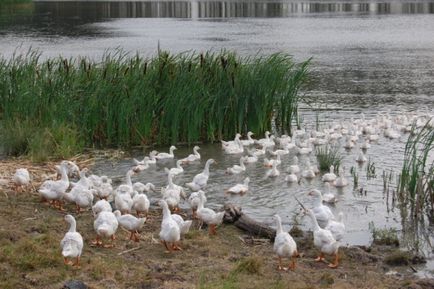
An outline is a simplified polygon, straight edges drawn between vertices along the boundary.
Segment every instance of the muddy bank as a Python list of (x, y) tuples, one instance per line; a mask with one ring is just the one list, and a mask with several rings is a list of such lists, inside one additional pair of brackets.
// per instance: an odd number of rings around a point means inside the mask
[[(187, 234), (182, 242), (183, 251), (167, 254), (158, 240), (161, 218), (161, 211), (157, 208), (153, 208), (138, 243), (128, 240), (129, 233), (119, 228), (114, 249), (91, 248), (90, 243), (95, 237), (93, 226), (93, 218), (89, 210), (76, 216), (73, 206), (67, 207), (67, 211), (75, 215), (77, 222), (77, 228), (84, 238), (85, 245), (82, 257), (81, 268), (77, 269), (64, 265), (60, 252), (59, 242), (68, 228), (63, 219), (65, 212), (61, 212), (41, 203), (38, 196), (31, 192), (15, 194), (6, 187), (2, 185), (0, 197), (0, 268), (3, 273), (0, 277), (0, 288), (62, 288), (66, 281), (73, 279), (82, 281), (90, 288), (416, 288), (434, 288), (433, 280), (421, 280), (413, 277), (413, 269), (418, 267), (411, 262), (417, 261), (410, 256), (397, 263), (385, 263), (389, 255), (397, 253), (397, 248), (392, 246), (350, 247), (340, 249), (341, 265), (336, 269), (329, 269), (326, 264), (313, 261), (317, 253), (312, 245), (312, 233), (292, 230), (302, 256), (298, 259), (295, 271), (281, 272), (277, 271), (277, 261), (272, 249), (272, 243), (265, 238), (251, 236), (232, 225), (224, 224), (218, 228), (218, 236), (208, 236), (206, 229), (198, 230), (198, 224)], [(186, 216), (191, 212), (182, 212)]]

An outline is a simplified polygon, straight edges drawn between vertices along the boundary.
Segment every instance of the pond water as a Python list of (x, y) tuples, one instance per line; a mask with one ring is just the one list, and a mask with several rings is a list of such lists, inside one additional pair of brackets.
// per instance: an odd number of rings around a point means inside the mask
[[(391, 115), (412, 111), (433, 114), (434, 107), (434, 1), (296, 1), (235, 1), (95, 1), (38, 1), (13, 5), (0, 5), (0, 54), (7, 58), (18, 52), (25, 52), (30, 48), (40, 50), (42, 57), (63, 56), (85, 56), (97, 59), (107, 52), (119, 48), (127, 52), (150, 56), (154, 55), (159, 47), (173, 52), (234, 50), (243, 55), (269, 54), (280, 51), (290, 53), (298, 62), (312, 57), (311, 82), (303, 92), (306, 100), (301, 109), (302, 125), (313, 127), (317, 117), (323, 127), (339, 119), (358, 118), (363, 112), (368, 119), (380, 112), (389, 111)], [(202, 162), (185, 167), (186, 172), (174, 181), (179, 184), (185, 183), (201, 170), (206, 159), (215, 158), (219, 163), (212, 167), (207, 193), (210, 206), (217, 207), (227, 201), (240, 204), (245, 212), (264, 222), (269, 222), (273, 213), (279, 213), (286, 225), (293, 223), (293, 214), (298, 211), (293, 195), (309, 205), (309, 199), (305, 193), (311, 188), (323, 188), (320, 179), (289, 186), (282, 176), (274, 180), (263, 180), (264, 170), (260, 163), (248, 166), (248, 174), (252, 180), (250, 193), (242, 197), (225, 197), (222, 191), (243, 178), (223, 174), (226, 168), (238, 162), (238, 157), (223, 154), (220, 145), (201, 145)], [(368, 151), (368, 155), (375, 164), (377, 177), (366, 180), (366, 164), (360, 168), (355, 161), (357, 150), (342, 152), (347, 178), (351, 167), (356, 167), (360, 176), (359, 185), (367, 191), (366, 195), (353, 190), (352, 177), (348, 187), (335, 191), (341, 200), (332, 208), (334, 212), (344, 211), (348, 233), (343, 243), (356, 244), (368, 244), (371, 237), (369, 225), (372, 221), (377, 228), (392, 227), (403, 230), (399, 209), (393, 207), (383, 191), (382, 172), (392, 170), (397, 174), (402, 164), (405, 136), (397, 140), (389, 141), (383, 138)], [(153, 181), (158, 187), (166, 183), (163, 166), (173, 167), (175, 163), (170, 161), (150, 169), (135, 177), (136, 181)], [(114, 163), (104, 162), (99, 164), (95, 171), (110, 175), (124, 174), (131, 164), (130, 159)], [(430, 259), (427, 267), (420, 274), (427, 274), (434, 269), (431, 247), (425, 241), (424, 250)], [(433, 242), (432, 227), (414, 235)], [(293, 158), (291, 154), (283, 157), (282, 172), (290, 165)], [(190, 153), (190, 148), (179, 148), (174, 154), (183, 157)], [(314, 164), (315, 156), (300, 157), (301, 166), (309, 158)], [(310, 221), (299, 219), (306, 227), (310, 227)]]

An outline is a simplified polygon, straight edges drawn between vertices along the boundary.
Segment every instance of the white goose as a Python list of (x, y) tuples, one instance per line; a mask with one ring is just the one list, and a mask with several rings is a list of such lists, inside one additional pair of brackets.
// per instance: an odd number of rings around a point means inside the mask
[(127, 230), (131, 233), (129, 239), (134, 241), (138, 243), (140, 239), (138, 235), (146, 220), (146, 218), (137, 218), (134, 216), (130, 214), (121, 215), (121, 212), (117, 209), (114, 213), (120, 226)]
[[(76, 222), (73, 216), (69, 215), (65, 215), (64, 219), (70, 226), (68, 232), (64, 236), (60, 243), (62, 250), (62, 254), (64, 258), (64, 263), (70, 265), (76, 266), (80, 266), (79, 261), (80, 263), (80, 258), (82, 253), (83, 245), (83, 239), (80, 233), (76, 231)], [(68, 258), (75, 258), (75, 262), (68, 261)]]
[(265, 177), (266, 178), (272, 177), (272, 178), (276, 177), (280, 175), (280, 171), (277, 168), (277, 164), (278, 163), (274, 162), (271, 169), (270, 169), (266, 172)]
[(316, 248), (320, 250), (320, 255), (314, 261), (324, 261), (324, 254), (334, 255), (335, 257), (333, 264), (329, 264), (329, 267), (334, 268), (338, 267), (339, 261), (338, 252), (339, 246), (339, 242), (335, 240), (332, 234), (329, 230), (322, 229), (318, 224), (317, 220), (314, 213), (310, 210), (305, 211), (311, 219), (314, 227), (314, 233), (313, 231), (314, 239), (314, 244)]
[(323, 202), (327, 203), (332, 204), (336, 203), (337, 201), (336, 195), (332, 193), (330, 187), (330, 183), (325, 183), (326, 190), (325, 193), (322, 193)]
[(315, 177), (315, 173), (311, 165), (310, 164), (309, 158), (306, 162), (306, 168), (302, 173), (303, 178), (310, 179), (316, 178)]
[(178, 244), (180, 240), (180, 229), (176, 221), (171, 217), (171, 213), (167, 204), (164, 200), (159, 200), (159, 204), (163, 211), (163, 217), (161, 225), (161, 229), (159, 235), (160, 239), (167, 250), (170, 252), (173, 250), (181, 250)]
[(138, 193), (134, 195), (133, 199), (133, 203), (132, 210), (133, 208), (136, 212), (137, 217), (140, 217), (142, 213), (147, 217), (148, 215), (150, 204), (150, 202), (146, 194), (142, 193)]
[(322, 181), (325, 182), (331, 182), (335, 181), (337, 177), (335, 173), (334, 172), (334, 167), (332, 164), (329, 169), (329, 173), (324, 174), (322, 178)]
[(186, 234), (188, 233), (192, 223), (192, 220), (183, 221), (185, 220), (180, 215), (176, 214), (171, 214), (171, 218), (178, 224), (180, 231), (180, 233), (181, 237)]
[(255, 134), (254, 133), (250, 131), (247, 134), (247, 140), (241, 140), (242, 145), (245, 146), (253, 145), (255, 141), (251, 136)]
[(170, 170), (166, 168), (165, 169), (166, 173), (169, 173), (173, 175), (174, 176), (179, 174), (183, 172), (184, 172), (184, 170), (182, 166), (180, 165), (184, 162), (181, 160), (177, 160), (176, 165), (176, 167), (170, 169)]
[(340, 211), (336, 220), (332, 219), (330, 220), (325, 228), (325, 229), (330, 231), (337, 242), (338, 241), (339, 241), (344, 237), (345, 233), (345, 226), (343, 222), (343, 213), (341, 212)]
[(349, 183), (347, 179), (345, 178), (344, 174), (344, 170), (342, 169), (339, 170), (339, 175), (333, 183), (335, 187), (344, 187), (348, 185)]
[(261, 149), (253, 148), (255, 149), (248, 150), (248, 153), (249, 155), (259, 157), (257, 156), (265, 155), (266, 151), (266, 148), (263, 146), (261, 146)]
[(97, 191), (93, 189), (84, 189), (77, 192), (77, 193), (74, 197), (74, 201), (76, 205), (77, 211), (77, 213), (81, 213), (81, 209), (84, 209), (92, 207), (93, 203), (94, 195)]
[(144, 184), (140, 182), (135, 182), (133, 185), (133, 191), (135, 191), (141, 193), (153, 191), (155, 191), (155, 185), (151, 183), (148, 183)]
[(131, 187), (124, 185), (122, 185), (118, 187), (118, 188), (115, 195), (115, 206), (117, 210), (119, 210), (124, 214), (130, 213), (133, 205), (133, 201), (132, 197), (133, 191)]
[(280, 216), (276, 214), (274, 217), (276, 221), (276, 236), (274, 241), (273, 250), (277, 254), (279, 261), (278, 270), (287, 270), (287, 268), (282, 267), (282, 258), (286, 257), (291, 259), (291, 262), (288, 268), (293, 271), (296, 268), (295, 259), (298, 255), (297, 246), (294, 240), (290, 235), (290, 234), (284, 231), (283, 230)]
[(100, 186), (95, 188), (97, 191), (97, 196), (101, 199), (109, 200), (112, 196), (113, 190), (112, 184), (111, 186), (112, 180), (106, 176), (101, 176), (101, 184)]
[(243, 145), (242, 144), (240, 141), (241, 134), (237, 133), (236, 134), (234, 140), (230, 141), (227, 141), (221, 140), (222, 148), (225, 149), (232, 146), (239, 146), (239, 144)]
[(209, 235), (213, 235), (217, 234), (216, 230), (216, 226), (221, 224), (223, 220), (224, 214), (224, 212), (215, 213), (213, 210), (208, 208), (204, 208), (204, 206), (205, 196), (203, 192), (199, 192), (200, 201), (198, 206), (197, 213), (198, 218), (201, 220), (209, 226)]
[(133, 169), (136, 172), (140, 172), (149, 168), (149, 162), (148, 164), (149, 158), (147, 155), (142, 161), (138, 161), (138, 160), (134, 158), (133, 160), (135, 165)]
[(226, 154), (240, 154), (244, 152), (244, 148), (239, 138), (240, 136), (238, 133), (234, 141), (234, 143), (230, 143), (227, 145), (223, 145), (223, 148)]
[(272, 167), (274, 162), (275, 163), (277, 164), (275, 165), (280, 165), (281, 163), (281, 159), (280, 154), (275, 155), (277, 156), (276, 159), (272, 159), (264, 158), (264, 166), (267, 167)]
[(18, 187), (20, 190), (24, 187), (22, 186), (27, 187), (30, 183), (30, 176), (29, 171), (25, 168), (18, 168), (12, 178), (13, 184), (14, 182), (15, 188), (14, 186), (15, 191), (18, 191)]
[(200, 195), (202, 191), (204, 198), (204, 203), (205, 203), (207, 199), (206, 200), (205, 192), (204, 192), (201, 190), (197, 191), (199, 192), (192, 192), (189, 197), (188, 199), (188, 203), (189, 203), (192, 209), (192, 218), (195, 219), (197, 218), (196, 212), (200, 202)]
[(179, 203), (181, 199), (181, 197), (185, 198), (185, 193), (183, 188), (173, 183), (172, 176), (169, 172), (168, 177), (168, 184), (164, 189), (163, 187), (161, 191), (162, 195), (162, 199), (165, 200), (168, 205), (172, 211), (179, 211)]
[(102, 199), (98, 201), (92, 207), (93, 216), (96, 217), (97, 217), (98, 214), (103, 211), (112, 212), (112, 208), (110, 204), (107, 200), (103, 199)]
[(334, 218), (334, 216), (329, 207), (323, 205), (323, 200), (322, 195), (320, 191), (316, 189), (314, 189), (307, 194), (312, 197), (313, 197), (313, 207), (312, 211), (315, 215), (316, 219), (321, 227), (324, 228), (327, 224), (330, 219)]
[(43, 182), (38, 191), (43, 199), (50, 201), (53, 205), (61, 210), (63, 210), (61, 201), (65, 193), (69, 186), (69, 181), (68, 176), (66, 170), (66, 165), (59, 165), (61, 166), (56, 165), (56, 169), (61, 173), (61, 179), (56, 181), (50, 180)]
[(288, 174), (285, 178), (285, 181), (291, 183), (296, 183), (298, 182), (298, 178), (296, 174), (292, 173)]
[(248, 177), (246, 177), (243, 182), (243, 184), (237, 184), (234, 186), (230, 188), (226, 191), (226, 193), (239, 194), (244, 194), (248, 191), (249, 187), (250, 178)]
[(245, 163), (254, 163), (258, 161), (258, 157), (256, 156), (252, 150), (247, 150), (248, 155), (246, 156)]
[(269, 131), (266, 131), (265, 134), (265, 138), (257, 140), (256, 143), (266, 148), (267, 147), (271, 147), (275, 145), (274, 138), (274, 136), (269, 137), (271, 135)]
[(296, 174), (300, 173), (301, 170), (298, 164), (298, 157), (296, 156), (294, 156), (294, 164), (290, 165), (288, 169), (288, 172), (291, 173)]
[(176, 147), (172, 145), (169, 149), (169, 153), (161, 152), (163, 153), (159, 153), (154, 157), (158, 160), (169, 159), (173, 159), (174, 157), (174, 153), (172, 152), (177, 149)]
[(70, 182), (70, 185), (73, 187), (80, 186), (85, 188), (89, 188), (92, 186), (92, 182), (90, 181), (86, 175), (86, 174), (88, 171), (88, 169), (87, 168), (83, 168), (83, 169), (79, 171), (79, 174), (80, 178), (78, 182)]
[(360, 164), (364, 164), (362, 163), (367, 162), (367, 159), (363, 152), (364, 151), (360, 151), (360, 152), (357, 158), (356, 157), (356, 162)]
[(205, 165), (205, 167), (202, 173), (198, 174), (194, 177), (192, 182), (188, 183), (185, 185), (193, 191), (198, 191), (204, 188), (207, 184), (207, 183), (209, 176), (209, 168), (211, 164), (215, 163), (215, 160), (213, 159), (208, 159)]
[(148, 158), (147, 163), (151, 165), (151, 164), (154, 165), (155, 165), (157, 161), (156, 156), (159, 153), (155, 150), (154, 150), (150, 152), (149, 155), (149, 160)]
[(198, 151), (201, 148), (198, 146), (194, 146), (193, 149), (193, 154), (191, 154), (185, 158), (181, 159), (182, 163), (188, 163), (186, 164), (197, 161), (201, 159), (201, 156)]
[(240, 165), (233, 165), (232, 167), (228, 168), (227, 167), (226, 173), (229, 174), (239, 174), (246, 171), (246, 167), (245, 167), (244, 163), (247, 157), (243, 156), (239, 159)]
[(116, 216), (111, 212), (107, 211), (103, 211), (99, 213), (94, 221), (94, 229), (97, 235), (96, 240), (92, 242), (93, 245), (98, 246), (109, 247), (113, 247), (113, 242), (111, 244), (104, 245), (101, 238), (111, 238), (112, 242), (115, 240), (115, 234), (117, 230), (118, 226), (118, 222)]

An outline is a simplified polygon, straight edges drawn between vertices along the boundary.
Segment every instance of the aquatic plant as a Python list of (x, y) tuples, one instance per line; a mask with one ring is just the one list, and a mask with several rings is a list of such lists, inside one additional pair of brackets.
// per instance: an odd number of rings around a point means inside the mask
[(379, 245), (393, 245), (398, 247), (399, 245), (399, 241), (397, 231), (395, 228), (387, 228), (379, 229), (381, 228), (376, 228), (373, 222), (369, 222), (369, 228), (371, 231), (373, 239), (373, 243)]
[(372, 178), (376, 178), (376, 172), (375, 163), (370, 161), (372, 160), (369, 158), (366, 169), (367, 177), (368, 180)]
[(430, 125), (430, 119), (424, 126), (418, 129), (415, 122), (414, 123), (405, 147), (404, 156), (404, 161), (400, 176), (398, 190), (400, 203), (404, 206), (408, 206), (410, 210), (410, 216), (422, 220), (425, 213), (431, 221), (434, 217), (434, 156), (433, 152), (434, 146), (434, 130)]
[(353, 178), (353, 189), (355, 190), (358, 186), (359, 180), (359, 176), (357, 172), (357, 169), (353, 166), (352, 168), (351, 166), (350, 172)]
[(331, 165), (332, 167), (333, 164), (335, 173), (339, 172), (339, 168), (343, 157), (340, 155), (338, 147), (328, 146), (321, 146), (323, 147), (318, 147), (315, 152), (317, 160), (319, 165), (319, 169), (324, 172), (328, 172)]
[[(106, 53), (100, 61), (92, 61), (86, 58), (53, 58), (42, 60), (37, 52), (30, 51), (24, 55), (16, 55), (9, 59), (0, 59), (0, 117), (5, 126), (20, 122), (30, 130), (53, 129), (62, 125), (79, 129), (79, 137), (86, 146), (111, 147), (126, 147), (145, 144), (171, 144), (179, 142), (191, 143), (198, 141), (210, 142), (224, 138), (231, 138), (238, 132), (245, 133), (250, 130), (259, 135), (273, 127), (281, 133), (289, 133), (297, 115), (300, 88), (306, 76), (309, 60), (297, 65), (288, 54), (278, 53), (267, 56), (241, 57), (231, 52), (223, 51), (219, 53), (186, 53), (174, 55), (161, 51), (153, 58), (130, 56), (120, 51)], [(28, 147), (23, 147), (19, 152), (28, 151)]]

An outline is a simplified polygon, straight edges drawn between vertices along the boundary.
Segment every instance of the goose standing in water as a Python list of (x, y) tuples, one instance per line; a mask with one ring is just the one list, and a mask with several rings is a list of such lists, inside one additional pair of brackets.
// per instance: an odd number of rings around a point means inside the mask
[(255, 141), (251, 136), (255, 134), (254, 133), (250, 131), (247, 134), (247, 140), (241, 140), (242, 145), (245, 146), (253, 145)]
[(201, 148), (198, 146), (194, 146), (193, 150), (193, 154), (191, 154), (185, 158), (181, 159), (182, 163), (186, 164), (197, 161), (201, 159), (201, 157), (198, 151)]
[(243, 182), (243, 184), (237, 184), (226, 191), (226, 193), (239, 194), (244, 194), (248, 191), (249, 187), (248, 185), (250, 181), (250, 178), (248, 177), (246, 177)]
[(185, 185), (193, 191), (198, 191), (204, 188), (207, 184), (207, 183), (209, 176), (209, 168), (211, 164), (215, 163), (214, 159), (208, 159), (205, 165), (205, 167), (202, 173), (198, 174), (194, 177), (192, 182), (188, 183)]
[(174, 150), (178, 149), (174, 146), (171, 146), (169, 149), (169, 153), (161, 152), (163, 153), (158, 153), (155, 157), (157, 160), (172, 159), (174, 158)]
[(337, 177), (335, 173), (334, 172), (334, 167), (332, 164), (329, 169), (329, 173), (324, 174), (322, 178), (322, 181), (325, 182), (331, 182), (335, 181)]

